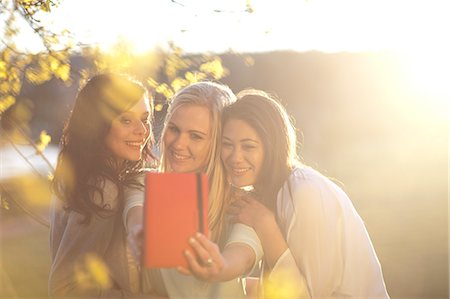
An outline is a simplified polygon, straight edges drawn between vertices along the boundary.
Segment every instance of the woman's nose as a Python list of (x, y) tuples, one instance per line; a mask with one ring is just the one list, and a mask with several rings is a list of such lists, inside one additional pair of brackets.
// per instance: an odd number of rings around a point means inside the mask
[(135, 131), (134, 129), (135, 134), (142, 135), (143, 135), (147, 134), (150, 128), (149, 129), (149, 125), (141, 121), (139, 121), (139, 122), (135, 127)]
[(232, 162), (239, 162), (243, 160), (242, 153), (238, 148), (236, 148), (232, 150), (231, 157), (230, 157)]
[(186, 138), (182, 135), (184, 134), (177, 134), (172, 144), (173, 147), (177, 149), (184, 149), (182, 148), (186, 147)]

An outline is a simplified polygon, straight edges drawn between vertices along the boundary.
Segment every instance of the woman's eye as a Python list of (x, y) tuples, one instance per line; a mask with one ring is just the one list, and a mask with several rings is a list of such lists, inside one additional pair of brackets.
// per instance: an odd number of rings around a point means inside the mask
[(168, 131), (172, 132), (173, 133), (177, 133), (178, 132), (178, 128), (174, 126), (168, 126)]
[(222, 147), (224, 147), (229, 148), (233, 146), (233, 144), (229, 142), (222, 142)]
[(191, 134), (191, 138), (194, 140), (199, 140), (203, 139), (202, 136), (201, 136), (197, 134)]
[(242, 146), (244, 150), (252, 150), (256, 148), (256, 146), (252, 145), (244, 145)]
[(145, 119), (140, 120), (142, 121), (142, 123), (146, 124), (150, 124), (151, 120), (150, 122), (150, 119), (145, 118)]
[(123, 117), (120, 119), (121, 123), (126, 124), (130, 124), (131, 123), (131, 119), (130, 119), (126, 117)]

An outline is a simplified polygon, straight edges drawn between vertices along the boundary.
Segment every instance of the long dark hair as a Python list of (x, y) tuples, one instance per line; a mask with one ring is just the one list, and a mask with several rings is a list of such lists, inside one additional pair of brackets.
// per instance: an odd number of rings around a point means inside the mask
[[(105, 148), (104, 140), (110, 129), (113, 119), (131, 108), (143, 98), (147, 96), (147, 92), (143, 85), (127, 76), (118, 74), (101, 74), (91, 78), (77, 95), (74, 107), (68, 120), (65, 125), (60, 143), (61, 148), (52, 185), (53, 192), (65, 203), (65, 209), (76, 211), (85, 216), (85, 221), (89, 222), (93, 213), (106, 212), (105, 208), (93, 202), (94, 193), (98, 191), (102, 198), (105, 179), (112, 181), (118, 187), (119, 204), (123, 205), (123, 184), (132, 183), (139, 170), (143, 168), (148, 158), (152, 157), (151, 148), (153, 141), (152, 129), (150, 132), (150, 138), (144, 148), (141, 159), (137, 161), (126, 161), (119, 166)], [(149, 106), (153, 107), (152, 99)]]
[(296, 153), (297, 141), (294, 127), (284, 107), (274, 98), (265, 92), (260, 90), (249, 89), (240, 92), (237, 96), (238, 100), (233, 104), (225, 108), (223, 115), (223, 125), (225, 126), (227, 121), (231, 119), (242, 120), (252, 127), (258, 134), (262, 141), (265, 155), (264, 162), (254, 187), (259, 197), (263, 203), (273, 211), (276, 212), (276, 199), (278, 191), (283, 185), (292, 170), (294, 166), (300, 163)]

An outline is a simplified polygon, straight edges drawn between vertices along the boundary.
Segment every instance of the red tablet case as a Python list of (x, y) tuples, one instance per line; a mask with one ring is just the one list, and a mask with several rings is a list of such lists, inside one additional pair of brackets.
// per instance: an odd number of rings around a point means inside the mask
[(148, 268), (171, 268), (182, 266), (187, 268), (188, 264), (183, 251), (190, 248), (188, 240), (198, 232), (208, 235), (208, 223), (207, 219), (208, 209), (208, 180), (206, 174), (186, 173), (147, 173), (145, 181), (144, 226), (144, 266)]

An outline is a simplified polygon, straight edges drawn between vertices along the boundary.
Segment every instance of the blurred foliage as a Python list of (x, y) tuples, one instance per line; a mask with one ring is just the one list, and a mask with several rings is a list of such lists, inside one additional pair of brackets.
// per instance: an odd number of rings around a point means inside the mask
[[(219, 56), (201, 55), (197, 57), (185, 57), (181, 48), (178, 47), (172, 43), (169, 43), (170, 50), (164, 61), (162, 69), (163, 71), (164, 82), (159, 82), (153, 78), (148, 78), (147, 82), (152, 89), (157, 93), (169, 100), (180, 89), (190, 84), (204, 80), (219, 80), (227, 75), (228, 71), (223, 67), (221, 59)], [(157, 105), (156, 109), (157, 111), (162, 109), (161, 105)]]
[(41, 131), (39, 139), (36, 145), (38, 151), (42, 153), (47, 146), (50, 142), (51, 140), (51, 136), (49, 136), (45, 130), (43, 131)]
[[(173, 43), (169, 43), (168, 49), (159, 49), (143, 54), (137, 54), (129, 43), (123, 38), (107, 51), (95, 46), (88, 46), (75, 43), (69, 31), (54, 32), (42, 25), (42, 20), (61, 2), (48, 0), (0, 0), (0, 20), (5, 20), (5, 25), (0, 37), (0, 110), (1, 132), (5, 137), (3, 141), (9, 142), (43, 182), (46, 187), (52, 178), (52, 174), (39, 174), (27, 157), (20, 153), (20, 149), (13, 144), (19, 144), (31, 146), (39, 157), (50, 165), (43, 152), (52, 138), (43, 130), (37, 140), (32, 139), (29, 124), (33, 116), (34, 106), (39, 104), (20, 96), (24, 82), (34, 85), (41, 85), (55, 78), (67, 85), (75, 84), (82, 85), (91, 77), (99, 73), (109, 72), (126, 73), (145, 83), (156, 96), (155, 110), (161, 111), (166, 103), (180, 89), (192, 83), (203, 80), (219, 80), (229, 73), (223, 66), (220, 57), (208, 55), (187, 55)], [(22, 31), (24, 22), (41, 42), (41, 50), (35, 53), (25, 49), (19, 49), (16, 42)], [(43, 198), (20, 192), (10, 191), (11, 196), (7, 196), (8, 200), (22, 200), (28, 196), (32, 198)], [(81, 56), (89, 61), (88, 65), (81, 68), (70, 63), (73, 55)], [(18, 178), (19, 184), (30, 185), (28, 179)], [(7, 200), (3, 197), (0, 209), (8, 206)], [(247, 9), (251, 10), (250, 1), (246, 1)], [(2, 189), (6, 191), (5, 182), (1, 182)], [(36, 188), (36, 190), (43, 190), (40, 185)], [(145, 74), (138, 73), (145, 69)], [(48, 200), (42, 201), (47, 204)]]
[(264, 298), (309, 298), (308, 291), (306, 284), (300, 285), (299, 280), (295, 279), (290, 271), (283, 271), (281, 268), (276, 271), (270, 273), (270, 279), (264, 279), (263, 282)]
[(86, 254), (83, 259), (83, 260), (76, 264), (74, 271), (75, 271), (75, 276), (76, 284), (78, 285), (83, 289), (107, 289), (111, 287), (112, 283), (109, 274), (109, 270), (106, 264), (97, 255), (93, 254)]
[[(1, 36), (0, 55), (0, 113), (4, 112), (14, 104), (21, 90), (24, 78), (34, 84), (41, 84), (50, 80), (54, 77), (60, 79), (64, 82), (70, 83), (70, 64), (69, 55), (74, 46), (74, 44), (69, 32), (65, 30), (61, 32), (52, 32), (41, 25), (41, 17), (46, 13), (50, 13), (52, 8), (56, 7), (59, 2), (47, 0), (2, 0), (0, 3), (0, 17), (5, 20), (5, 25)], [(31, 53), (25, 50), (17, 49), (16, 40), (21, 32), (18, 25), (19, 21), (24, 21), (40, 40), (42, 45), (42, 51), (38, 53)]]

